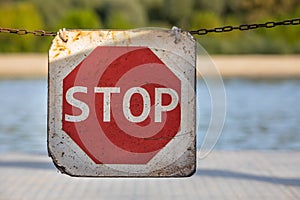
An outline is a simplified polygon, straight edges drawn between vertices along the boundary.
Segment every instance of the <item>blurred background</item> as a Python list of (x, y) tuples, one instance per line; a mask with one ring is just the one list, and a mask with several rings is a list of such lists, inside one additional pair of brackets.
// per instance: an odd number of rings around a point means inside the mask
[[(226, 116), (223, 131), (213, 152), (204, 160), (198, 160), (196, 174), (192, 178), (180, 179), (113, 179), (72, 178), (57, 173), (47, 153), (47, 68), (48, 62), (47, 53), (53, 37), (38, 37), (31, 35), (0, 34), (0, 199), (173, 199), (300, 199), (300, 176), (299, 172), (300, 152), (300, 25), (245, 31), (238, 31), (216, 34), (212, 33), (204, 36), (195, 36), (197, 41), (211, 56), (210, 62), (215, 63), (223, 78), (226, 92)], [(170, 29), (173, 25), (186, 30), (196, 30), (202, 28), (213, 28), (221, 26), (260, 23), (300, 18), (300, 0), (168, 0), (0, 0), (0, 27), (33, 30), (40, 29), (54, 32), (62, 28), (79, 29), (130, 29), (148, 27), (157, 27)], [(212, 108), (209, 91), (202, 77), (197, 76), (197, 103), (199, 107), (198, 121), (200, 128), (197, 133), (197, 146), (199, 150), (204, 140), (210, 121)], [(204, 53), (199, 56), (198, 61), (209, 57)], [(219, 90), (223, 85), (213, 85), (213, 90)], [(200, 74), (204, 66), (199, 63)]]
[[(125, 1), (121, 0), (55, 0), (46, 2), (41, 0), (0, 0), (0, 24), (2, 27), (19, 28), (25, 28), (30, 30), (41, 29), (55, 31), (61, 28), (109, 29), (128, 29), (146, 27), (158, 27), (169, 28), (176, 26), (186, 30), (196, 30), (200, 28), (212, 28), (227, 25), (238, 25), (248, 23), (258, 23), (295, 18), (300, 15), (300, 7), (299, 0), (249, 0), (245, 1), (235, 0), (212, 0), (208, 1), (204, 0), (129, 0)], [(263, 29), (255, 31), (239, 32), (211, 35), (203, 37), (196, 37), (200, 44), (211, 54), (293, 54), (300, 53), (300, 43), (299, 39), (300, 31), (299, 27), (295, 26), (293, 27), (281, 27), (275, 28), (271, 31), (267, 29)], [(20, 37), (16, 35), (4, 34), (0, 38), (0, 52), (46, 52), (49, 48), (51, 38), (44, 38), (28, 36)]]
[[(195, 36), (199, 44), (203, 46), (220, 69), (223, 76), (227, 97), (227, 114), (224, 128), (216, 149), (285, 149), (300, 150), (300, 107), (298, 103), (300, 99), (300, 68), (299, 64), (300, 42), (300, 26), (283, 26), (270, 29), (262, 29), (250, 31), (234, 31), (229, 33), (213, 34), (202, 36)], [(211, 28), (227, 25), (237, 25), (249, 23), (262, 23), (268, 21), (277, 21), (296, 18), (300, 16), (300, 5), (298, 0), (250, 0), (246, 1), (234, 0), (225, 1), (221, 0), (126, 0), (63, 0), (55, 1), (29, 0), (0, 0), (0, 27), (23, 28), (30, 30), (40, 29), (52, 31), (56, 31), (61, 28), (105, 29), (128, 29), (146, 27), (155, 27), (170, 28), (174, 25), (186, 30), (196, 30), (200, 28)], [(25, 152), (46, 154), (47, 92), (47, 52), (51, 43), (52, 37), (37, 37), (30, 35), (22, 36), (2, 33), (0, 37), (0, 91), (0, 152)], [(209, 124), (211, 108), (209, 94), (203, 81), (199, 78), (198, 84), (200, 111), (200, 131), (198, 135), (198, 148), (202, 142)], [(272, 54), (267, 57), (261, 54)], [(259, 57), (251, 54), (259, 54)], [(248, 54), (243, 56), (238, 54)]]

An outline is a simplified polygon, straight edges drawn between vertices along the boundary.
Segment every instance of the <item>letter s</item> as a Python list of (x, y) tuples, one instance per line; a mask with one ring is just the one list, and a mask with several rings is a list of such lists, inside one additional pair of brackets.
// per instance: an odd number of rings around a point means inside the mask
[(85, 103), (79, 100), (74, 98), (74, 93), (78, 92), (87, 93), (87, 87), (79, 86), (76, 86), (69, 88), (66, 93), (66, 101), (71, 105), (80, 109), (82, 112), (81, 114), (76, 116), (72, 115), (65, 114), (65, 120), (71, 122), (79, 122), (83, 121), (88, 118), (89, 114), (89, 106)]

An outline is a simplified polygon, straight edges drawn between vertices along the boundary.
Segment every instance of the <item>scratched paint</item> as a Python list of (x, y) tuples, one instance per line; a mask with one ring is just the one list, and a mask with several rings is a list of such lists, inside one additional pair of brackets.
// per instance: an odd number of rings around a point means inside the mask
[(55, 165), (62, 172), (72, 176), (105, 177), (155, 177), (188, 176), (193, 174), (196, 166), (195, 145), (195, 89), (196, 42), (188, 32), (180, 32), (176, 34), (169, 30), (130, 30), (126, 31), (102, 30), (91, 31), (87, 30), (65, 30), (63, 34), (67, 37), (67, 41), (63, 41), (59, 35), (55, 37), (49, 51), (48, 124), (48, 151)]

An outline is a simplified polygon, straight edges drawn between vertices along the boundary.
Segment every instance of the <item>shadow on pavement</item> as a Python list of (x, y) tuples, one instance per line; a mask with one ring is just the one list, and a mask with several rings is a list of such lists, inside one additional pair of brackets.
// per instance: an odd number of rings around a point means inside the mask
[(240, 179), (258, 181), (262, 182), (266, 182), (274, 184), (288, 185), (292, 186), (296, 186), (300, 187), (300, 179), (298, 178), (287, 178), (271, 176), (267, 176), (251, 174), (248, 173), (236, 172), (228, 170), (210, 169), (199, 169), (201, 170), (197, 170), (195, 175), (199, 176), (212, 177), (228, 178), (235, 179)]
[(0, 161), (0, 168), (25, 168), (36, 169), (51, 170), (56, 169), (54, 165), (51, 163), (50, 162), (34, 161)]
[[(198, 169), (193, 177), (198, 176), (215, 178), (220, 177), (220, 178), (237, 179), (251, 180), (256, 181), (265, 182), (273, 184), (278, 184), (282, 185), (295, 186), (300, 187), (300, 178), (289, 178), (270, 176), (259, 175), (247, 173), (237, 172), (232, 171), (228, 170), (212, 169)], [(50, 162), (44, 161), (0, 161), (0, 168), (17, 168), (49, 170), (56, 170), (55, 166)]]

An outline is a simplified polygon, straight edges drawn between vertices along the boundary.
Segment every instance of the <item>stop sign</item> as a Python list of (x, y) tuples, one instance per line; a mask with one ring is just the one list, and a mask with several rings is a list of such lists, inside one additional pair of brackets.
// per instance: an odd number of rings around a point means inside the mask
[(49, 61), (48, 144), (49, 154), (58, 168), (64, 173), (75, 176), (189, 176), (195, 171), (195, 40), (186, 32), (182, 32), (175, 37), (180, 37), (180, 42), (168, 31), (157, 30), (121, 31), (87, 31), (69, 30), (64, 33), (69, 39), (64, 42), (58, 35), (53, 41), (49, 54)]

